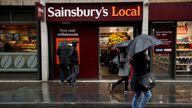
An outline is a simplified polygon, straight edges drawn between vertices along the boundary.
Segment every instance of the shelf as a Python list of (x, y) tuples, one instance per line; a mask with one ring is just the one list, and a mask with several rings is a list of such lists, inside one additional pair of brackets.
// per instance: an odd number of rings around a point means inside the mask
[(155, 60), (156, 63), (169, 65), (168, 60), (167, 62)]
[(192, 44), (192, 42), (175, 42), (178, 44)]
[(189, 74), (185, 75), (177, 75), (175, 76), (182, 77), (191, 77), (192, 75), (187, 75)]
[(192, 58), (192, 56), (178, 56), (175, 58)]
[(175, 65), (192, 65), (192, 64), (182, 64), (178, 63)]
[(192, 51), (192, 49), (176, 49), (176, 51)]
[(192, 71), (182, 70), (176, 70), (176, 72), (190, 72)]

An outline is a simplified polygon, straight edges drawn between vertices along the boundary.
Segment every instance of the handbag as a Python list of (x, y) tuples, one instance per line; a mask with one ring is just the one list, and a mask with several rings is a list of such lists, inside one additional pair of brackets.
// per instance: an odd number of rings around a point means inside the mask
[(139, 84), (141, 85), (141, 89), (144, 91), (147, 91), (151, 89), (156, 86), (156, 79), (155, 75), (151, 72), (148, 73), (144, 75), (139, 77)]

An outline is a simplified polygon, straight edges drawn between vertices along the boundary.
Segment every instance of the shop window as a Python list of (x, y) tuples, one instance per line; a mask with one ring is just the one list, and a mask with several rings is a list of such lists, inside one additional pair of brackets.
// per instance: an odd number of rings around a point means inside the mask
[(177, 44), (176, 49), (176, 76), (181, 77), (188, 77), (192, 75), (192, 21), (180, 21), (178, 22), (177, 23), (177, 36), (176, 40)]
[(37, 71), (37, 36), (36, 27), (33, 25), (0, 25), (0, 71)]
[(36, 28), (33, 26), (24, 26), (16, 25), (18, 26), (14, 25), (10, 26), (5, 25), (1, 25), (0, 32), (1, 45), (0, 49), (1, 47), (1, 52), (37, 52), (36, 38), (37, 38), (36, 32)]

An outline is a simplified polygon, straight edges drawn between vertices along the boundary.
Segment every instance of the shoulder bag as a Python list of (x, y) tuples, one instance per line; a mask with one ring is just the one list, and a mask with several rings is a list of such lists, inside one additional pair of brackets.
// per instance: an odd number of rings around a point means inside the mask
[(156, 86), (156, 78), (152, 72), (150, 72), (144, 75), (139, 77), (139, 84), (141, 85), (141, 89), (144, 91), (147, 91), (151, 89)]

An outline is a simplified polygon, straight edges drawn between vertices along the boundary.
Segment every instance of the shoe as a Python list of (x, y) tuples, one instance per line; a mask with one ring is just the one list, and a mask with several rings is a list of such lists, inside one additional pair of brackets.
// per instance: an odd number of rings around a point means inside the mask
[(77, 83), (72, 83), (69, 85), (73, 86), (77, 86)]
[(113, 85), (114, 84), (110, 83), (109, 88), (109, 93), (111, 94), (113, 91)]
[(59, 81), (59, 85), (62, 85), (64, 82), (65, 81)]

